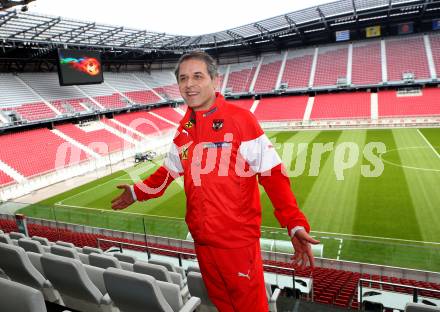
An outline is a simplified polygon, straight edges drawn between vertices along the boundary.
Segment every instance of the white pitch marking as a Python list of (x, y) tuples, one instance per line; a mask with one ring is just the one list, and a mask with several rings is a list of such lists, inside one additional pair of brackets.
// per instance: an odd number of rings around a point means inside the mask
[(417, 131), (421, 137), (422, 137), (425, 142), (433, 151), (440, 160), (440, 156), (436, 149), (432, 146), (432, 145), (421, 132), (418, 128)]

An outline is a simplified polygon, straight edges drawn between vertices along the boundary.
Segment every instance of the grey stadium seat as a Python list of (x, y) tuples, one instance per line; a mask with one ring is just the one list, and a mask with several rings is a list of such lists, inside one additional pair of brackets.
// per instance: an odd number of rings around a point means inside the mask
[(97, 254), (93, 253), (89, 255), (89, 264), (93, 266), (99, 267), (105, 269), (112, 267), (121, 269), (122, 268), (120, 263), (119, 260), (114, 257), (109, 255)]
[(5, 234), (0, 234), (0, 243), (3, 243), (12, 245), (13, 243), (11, 238)]
[(18, 246), (22, 247), (25, 251), (28, 251), (43, 254), (45, 251), (40, 242), (27, 238), (22, 238), (18, 240)]
[(4, 234), (3, 230), (0, 229), (0, 234)]
[(20, 247), (12, 245), (0, 243), (0, 266), (6, 275), (12, 280), (36, 289), (42, 292), (46, 300), (53, 302), (60, 302), (60, 298), (50, 282), (34, 267), (25, 251)]
[(136, 258), (132, 256), (127, 255), (122, 253), (112, 253), (112, 255), (118, 259), (120, 261), (133, 264), (136, 262)]
[(50, 248), (50, 250), (52, 254), (70, 258), (80, 260), (79, 255), (76, 249), (59, 245), (52, 245)]
[(89, 277), (83, 264), (78, 260), (47, 253), (41, 257), (42, 266), (46, 276), (52, 283), (59, 292), (66, 307), (85, 312), (106, 311), (114, 311), (111, 299), (107, 295), (102, 293)]
[(17, 232), (11, 232), (10, 231), (9, 236), (11, 239), (19, 240), (21, 238), (27, 238), (24, 234)]
[(180, 274), (173, 272), (169, 272), (164, 266), (140, 261), (137, 261), (133, 266), (133, 271), (139, 273), (150, 275), (156, 279), (156, 280), (171, 283), (178, 285), (181, 290), (181, 294), (184, 299), (188, 294), (188, 290), (183, 281)]
[(440, 311), (440, 307), (431, 306), (419, 303), (407, 303), (407, 304), (404, 311), (407, 312), (438, 312)]
[(41, 245), (46, 246), (50, 246), (51, 244), (51, 243), (47, 238), (38, 236), (34, 236), (30, 239), (40, 242)]
[(200, 303), (200, 299), (195, 297), (191, 298), (184, 304), (180, 294), (179, 286), (173, 284), (157, 281), (153, 277), (146, 275), (113, 268), (108, 268), (104, 273), (105, 284), (109, 294), (112, 299), (121, 312), (186, 312), (195, 311)]
[(186, 276), (184, 268), (178, 267), (167, 261), (163, 260), (154, 259), (150, 259), (148, 262), (153, 264), (162, 265), (166, 268), (167, 268), (168, 271), (178, 273), (181, 275), (184, 282), (185, 284), (186, 282)]
[(266, 293), (268, 300), (269, 307), (269, 311), (273, 312), (277, 312), (277, 303), (276, 305), (280, 292), (282, 291), (278, 288), (274, 288), (276, 289), (272, 292), (271, 284), (267, 283), (265, 283), (266, 289)]
[[(200, 312), (205, 311), (213, 312), (217, 310), (213, 304), (210, 300), (203, 280), (200, 272), (190, 271), (187, 276), (187, 282), (189, 293), (193, 296), (199, 297), (201, 300), (201, 305)], [(277, 306), (276, 304), (280, 293), (280, 289), (276, 288), (272, 293), (271, 285), (269, 283), (265, 283), (266, 289), (266, 293), (268, 301), (269, 307), (269, 311), (273, 312), (277, 312)]]
[(0, 278), (0, 297), (1, 309), (2, 311), (25, 312), (46, 312), (46, 308), (45, 303), (43, 296), (40, 291), (28, 286), (12, 281)]
[(203, 281), (201, 273), (194, 271), (190, 271), (187, 276), (187, 283), (190, 295), (197, 297), (201, 299), (200, 312), (214, 312), (218, 311), (209, 298), (207, 290)]
[(59, 240), (54, 243), (57, 245), (58, 245), (71, 248), (76, 248), (76, 246), (72, 243), (61, 241)]
[(87, 246), (84, 246), (82, 249), (82, 253), (87, 254), (95, 253), (100, 254), (104, 253), (103, 252), (101, 249)]

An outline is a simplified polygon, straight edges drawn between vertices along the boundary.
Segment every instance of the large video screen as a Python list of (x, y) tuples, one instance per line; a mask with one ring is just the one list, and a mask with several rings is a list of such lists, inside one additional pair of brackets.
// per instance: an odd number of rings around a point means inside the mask
[(103, 74), (100, 55), (98, 51), (86, 51), (78, 50), (58, 49), (58, 63), (59, 81), (61, 86), (88, 84), (97, 84), (103, 82)]

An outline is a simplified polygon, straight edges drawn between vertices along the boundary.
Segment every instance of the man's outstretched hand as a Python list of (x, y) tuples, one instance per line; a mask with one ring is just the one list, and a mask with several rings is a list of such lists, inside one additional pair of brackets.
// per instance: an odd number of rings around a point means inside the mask
[(126, 185), (118, 185), (117, 188), (120, 189), (124, 189), (123, 193), (111, 201), (112, 206), (111, 207), (112, 209), (117, 210), (121, 210), (126, 208), (132, 204), (133, 204), (135, 200), (134, 199), (131, 192), (130, 186), (125, 184)]
[(320, 241), (313, 239), (305, 230), (301, 229), (295, 232), (295, 236), (291, 239), (293, 246), (295, 252), (293, 257), (291, 259), (293, 260), (293, 264), (298, 266), (305, 267), (308, 261), (311, 267), (314, 267), (314, 258), (311, 246), (311, 244), (319, 244)]

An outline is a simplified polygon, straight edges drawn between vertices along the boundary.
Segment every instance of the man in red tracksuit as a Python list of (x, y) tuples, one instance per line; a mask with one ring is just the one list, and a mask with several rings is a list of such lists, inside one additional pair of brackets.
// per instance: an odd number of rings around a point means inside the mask
[(310, 244), (319, 243), (309, 236), (310, 227), (304, 215), (299, 209), (295, 198), (290, 188), (290, 179), (283, 174), (283, 166), (273, 146), (250, 111), (229, 103), (219, 94), (215, 92), (217, 81), (217, 69), (214, 61), (207, 53), (196, 51), (182, 56), (176, 69), (176, 76), (181, 94), (189, 108), (181, 121), (164, 164), (146, 180), (133, 186), (119, 185), (125, 191), (112, 202), (112, 209), (124, 209), (135, 201), (143, 201), (161, 196), (172, 181), (183, 174), (187, 201), (186, 222), (194, 240), (197, 257), (205, 284), (210, 298), (220, 312), (269, 311), (264, 282), (259, 240), (260, 236), (261, 210), (258, 182), (263, 186), (275, 209), (275, 214), (282, 227), (287, 227), (295, 252), (294, 263), (305, 265), (309, 261), (313, 266), (313, 257)]

